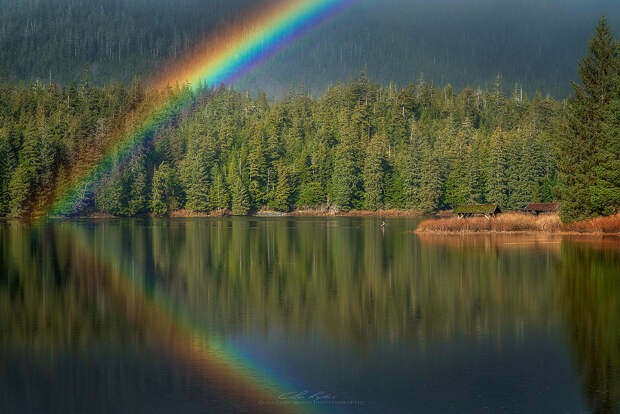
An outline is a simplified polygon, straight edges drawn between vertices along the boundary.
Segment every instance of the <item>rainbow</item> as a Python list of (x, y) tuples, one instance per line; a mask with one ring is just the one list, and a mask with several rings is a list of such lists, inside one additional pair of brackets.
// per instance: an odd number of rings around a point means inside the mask
[(137, 262), (125, 263), (119, 260), (118, 252), (109, 251), (105, 242), (91, 238), (80, 229), (76, 229), (74, 223), (69, 223), (71, 238), (74, 242), (81, 261), (85, 265), (84, 275), (93, 275), (92, 267), (97, 269), (96, 273), (103, 276), (104, 285), (109, 292), (123, 299), (129, 316), (139, 318), (139, 323), (147, 326), (150, 336), (157, 339), (182, 367), (197, 373), (207, 379), (210, 387), (215, 391), (234, 399), (235, 403), (254, 413), (299, 413), (340, 412), (339, 407), (315, 402), (287, 400), (285, 396), (307, 390), (294, 379), (284, 380), (272, 369), (263, 362), (227, 342), (217, 331), (205, 325), (204, 321), (198, 320), (180, 303), (161, 289), (148, 289), (144, 282), (145, 272)]
[(100, 153), (74, 168), (62, 184), (57, 184), (52, 198), (36, 203), (40, 206), (32, 215), (36, 217), (71, 214), (103, 178), (117, 165), (123, 165), (137, 149), (151, 138), (157, 130), (173, 119), (193, 98), (193, 93), (206, 86), (229, 85), (312, 29), (357, 0), (275, 0), (266, 6), (246, 15), (241, 22), (206, 38), (199, 46), (182, 58), (177, 60), (152, 80), (150, 84), (159, 90), (176, 83), (186, 85), (188, 90), (171, 98), (163, 99), (134, 122), (135, 126), (109, 139)]
[(174, 66), (165, 71), (156, 78), (155, 86), (162, 87), (180, 81), (187, 81), (194, 91), (204, 83), (213, 86), (229, 83), (242, 76), (290, 44), (302, 35), (337, 13), (355, 0), (278, 0), (263, 9), (259, 9), (245, 19), (243, 23), (230, 28), (215, 39), (209, 38)]
[[(356, 0), (274, 0), (267, 6), (245, 16), (240, 23), (205, 39), (200, 46), (168, 67), (152, 80), (151, 85), (162, 90), (175, 83), (188, 86), (172, 96), (162, 93), (149, 110), (131, 120), (132, 124), (107, 140), (101, 151), (92, 156), (86, 155), (58, 185), (49, 199), (38, 200), (33, 216), (37, 218), (71, 214), (103, 178), (109, 175), (116, 166), (127, 162), (136, 151), (153, 137), (157, 130), (171, 121), (193, 100), (195, 93), (205, 86), (229, 85), (301, 36), (338, 12)], [(114, 261), (114, 257), (105, 254), (101, 257), (93, 256), (88, 241), (83, 239), (77, 243), (84, 251), (83, 258), (92, 257), (93, 265), (106, 271), (110, 276), (110, 284), (121, 294), (132, 293), (132, 300), (140, 302), (139, 307), (148, 315), (149, 325), (166, 337), (170, 337), (171, 350), (182, 359), (187, 358), (192, 366), (200, 364), (208, 375), (215, 376), (227, 387), (233, 386), (246, 396), (246, 404), (259, 401), (276, 402), (283, 393), (299, 391), (290, 381), (284, 381), (250, 356), (230, 346), (215, 333), (207, 329), (163, 293), (149, 294), (123, 266)], [(263, 412), (301, 411), (314, 412), (315, 406), (265, 406)], [(256, 378), (264, 378), (257, 383)]]

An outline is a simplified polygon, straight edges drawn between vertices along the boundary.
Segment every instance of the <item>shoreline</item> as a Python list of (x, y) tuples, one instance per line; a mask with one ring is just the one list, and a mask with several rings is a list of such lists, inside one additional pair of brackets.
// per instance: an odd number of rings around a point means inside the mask
[(347, 212), (342, 212), (306, 209), (307, 210), (295, 210), (283, 215), (290, 217), (384, 217), (388, 218), (399, 217), (421, 217), (425, 215), (421, 211), (411, 210), (390, 209), (373, 211), (371, 210), (351, 210)]
[[(603, 217), (572, 223), (561, 223), (557, 214), (536, 216), (522, 213), (503, 213), (489, 219), (474, 217), (458, 219), (441, 211), (420, 222), (416, 228), (408, 231), (420, 235), (453, 236), (471, 237), (469, 236), (521, 235), (566, 236), (609, 237), (615, 238), (620, 237), (620, 213), (613, 216)], [(422, 212), (413, 210), (390, 209), (373, 211), (369, 210), (356, 210), (344, 211), (304, 209), (285, 213), (272, 210), (262, 210), (251, 212), (245, 215), (233, 215), (230, 210), (220, 210), (207, 213), (198, 213), (185, 210), (177, 210), (160, 217), (150, 214), (128, 217), (118, 216), (102, 213), (94, 213), (89, 215), (68, 217), (47, 217), (53, 220), (100, 220), (133, 218), (146, 219), (153, 218), (176, 219), (199, 218), (238, 217), (267, 218), (282, 217), (355, 217), (394, 218), (420, 218), (425, 216)], [(2, 222), (15, 220), (10, 218), (0, 218)], [(544, 222), (541, 226), (540, 221)]]
[(186, 218), (206, 218), (229, 217), (382, 217), (386, 218), (403, 217), (423, 217), (423, 212), (412, 210), (401, 210), (395, 209), (371, 211), (372, 210), (351, 210), (346, 212), (342, 211), (305, 209), (303, 210), (294, 210), (290, 212), (280, 212), (272, 210), (261, 210), (242, 215), (235, 215), (229, 210), (221, 210), (204, 213), (193, 212), (186, 210), (179, 210), (173, 211), (164, 216), (156, 216), (151, 214), (147, 214), (138, 216), (118, 216), (102, 213), (95, 213), (83, 216), (63, 217), (47, 217), (51, 219), (63, 219), (67, 220), (76, 219), (107, 219), (130, 218), (167, 218), (171, 219)]

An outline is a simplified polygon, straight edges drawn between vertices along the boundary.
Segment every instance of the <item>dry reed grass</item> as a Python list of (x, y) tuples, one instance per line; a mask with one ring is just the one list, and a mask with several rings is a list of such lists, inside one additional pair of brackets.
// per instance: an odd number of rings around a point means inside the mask
[(561, 223), (558, 215), (545, 215), (537, 216), (521, 213), (504, 213), (488, 219), (484, 217), (480, 217), (464, 218), (460, 219), (456, 217), (428, 219), (420, 223), (418, 227), (418, 231), (423, 232), (503, 232), (536, 231), (553, 232), (560, 231), (561, 227)]
[(469, 233), (478, 232), (538, 232), (561, 233), (593, 233), (616, 234), (620, 233), (620, 214), (608, 217), (600, 217), (584, 221), (562, 224), (557, 214), (536, 216), (522, 213), (504, 213), (488, 219), (482, 217), (466, 218), (460, 219), (456, 217), (427, 219), (419, 224), (417, 231), (422, 232), (442, 232), (446, 233), (461, 232)]
[(620, 213), (615, 215), (606, 217), (599, 217), (583, 221), (568, 223), (563, 226), (564, 231), (568, 232), (583, 233), (606, 233), (604, 234), (620, 233)]

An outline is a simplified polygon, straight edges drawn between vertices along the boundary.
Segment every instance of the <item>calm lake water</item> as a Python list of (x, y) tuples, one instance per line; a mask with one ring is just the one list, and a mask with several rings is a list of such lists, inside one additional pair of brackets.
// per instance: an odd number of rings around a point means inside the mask
[(67, 221), (30, 226), (12, 222), (0, 223), (0, 413), (53, 412), (251, 413), (264, 412), (309, 413), (610, 413), (620, 411), (620, 249), (618, 240), (581, 241), (533, 237), (476, 237), (416, 236), (416, 219), (390, 219), (382, 232), (379, 219), (369, 218), (225, 218), (217, 219)]

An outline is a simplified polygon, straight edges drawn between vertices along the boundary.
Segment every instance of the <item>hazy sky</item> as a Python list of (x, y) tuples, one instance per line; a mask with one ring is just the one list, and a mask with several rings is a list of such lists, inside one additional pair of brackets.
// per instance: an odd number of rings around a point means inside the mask
[[(518, 82), (561, 96), (568, 91), (568, 81), (576, 77), (577, 60), (585, 53), (587, 42), (599, 18), (605, 13), (616, 32), (620, 32), (620, 1), (602, 0), (585, 1), (569, 0), (437, 0), (432, 2), (419, 0), (362, 0), (346, 13), (309, 36), (256, 73), (256, 85), (276, 81), (269, 79), (269, 73), (279, 73), (277, 67), (288, 63), (296, 67), (312, 67), (331, 71), (330, 77), (345, 79), (367, 66), (371, 75), (383, 80), (392, 79), (402, 84), (424, 72), (426, 78), (444, 84), (449, 82), (458, 87), (489, 81), (501, 72), (507, 84)], [(306, 71), (304, 80), (313, 88), (321, 83), (321, 77)]]
[[(426, 78), (442, 85), (450, 83), (457, 88), (488, 85), (498, 74), (502, 74), (507, 91), (516, 83), (557, 96), (564, 96), (570, 92), (569, 80), (576, 79), (577, 60), (585, 53), (588, 40), (598, 19), (605, 13), (613, 30), (620, 34), (620, 0), (359, 0), (345, 12), (321, 26), (255, 71), (236, 86), (280, 95), (292, 84), (302, 81), (316, 94), (330, 84), (347, 80), (366, 68), (373, 79), (383, 83), (394, 81), (400, 85), (416, 80), (422, 72)], [(84, 65), (89, 65), (94, 80), (105, 81), (110, 79), (131, 80), (135, 75), (146, 76), (157, 72), (168, 59), (248, 9), (271, 0), (0, 0), (0, 63), (13, 78), (53, 77), (64, 83), (78, 77)]]

